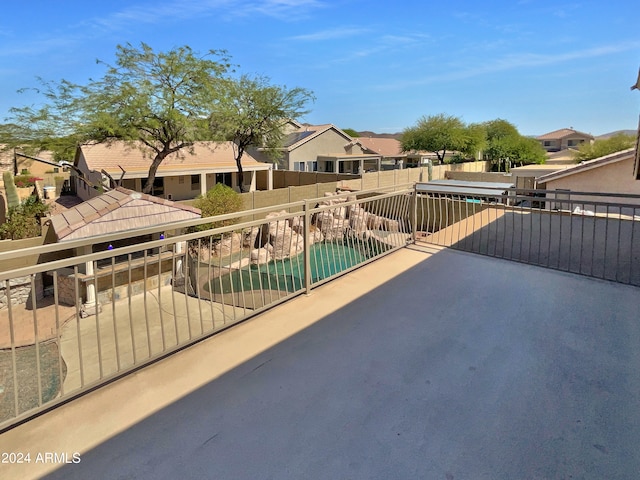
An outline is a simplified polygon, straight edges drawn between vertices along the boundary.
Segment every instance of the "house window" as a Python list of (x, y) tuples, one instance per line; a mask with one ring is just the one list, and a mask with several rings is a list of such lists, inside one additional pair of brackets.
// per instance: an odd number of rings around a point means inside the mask
[[(152, 190), (152, 195), (157, 196), (162, 196), (164, 193), (164, 178), (162, 177), (156, 177), (154, 180)], [(146, 184), (147, 178), (143, 183), (143, 185)]]
[(311, 161), (311, 171), (316, 172), (318, 171), (318, 163), (317, 161), (313, 161), (312, 163)]
[(552, 144), (552, 142), (548, 140), (545, 140), (543, 144), (545, 148), (546, 147), (550, 147)]
[(297, 171), (305, 171), (305, 162), (294, 162), (294, 170)]
[(199, 190), (200, 188), (200, 175), (191, 175), (191, 189), (194, 190)]
[(221, 183), (230, 187), (234, 187), (232, 185), (232, 177), (231, 173), (216, 173), (216, 183)]

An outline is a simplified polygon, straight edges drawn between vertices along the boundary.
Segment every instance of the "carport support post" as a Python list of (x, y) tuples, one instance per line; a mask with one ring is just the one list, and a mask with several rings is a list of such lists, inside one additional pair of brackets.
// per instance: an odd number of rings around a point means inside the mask
[(305, 291), (306, 295), (310, 295), (311, 291), (311, 279), (310, 256), (310, 248), (311, 244), (310, 237), (310, 228), (311, 218), (309, 210), (310, 209), (309, 200), (304, 200), (304, 235), (303, 239), (304, 251), (304, 273)]

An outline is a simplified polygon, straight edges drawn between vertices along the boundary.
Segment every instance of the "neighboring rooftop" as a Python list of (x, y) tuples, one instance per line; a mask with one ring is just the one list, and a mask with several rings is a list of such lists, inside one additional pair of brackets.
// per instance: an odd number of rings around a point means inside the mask
[(396, 157), (404, 155), (402, 151), (401, 143), (397, 140), (392, 138), (357, 137), (355, 140), (360, 143), (363, 147), (371, 153), (382, 155), (384, 157)]
[(304, 124), (299, 129), (288, 134), (283, 141), (283, 148), (290, 151), (295, 149), (307, 142), (327, 131), (332, 129), (344, 136), (346, 141), (350, 140), (351, 137), (333, 124), (313, 125)]
[[(125, 169), (129, 177), (134, 174), (147, 176), (152, 160), (152, 156), (148, 149), (143, 148), (140, 144), (130, 144), (123, 142), (112, 142), (86, 145), (82, 145), (80, 149), (89, 169), (98, 171), (102, 169), (117, 177), (121, 175), (120, 165)], [(198, 142), (191, 147), (186, 147), (170, 155), (164, 159), (158, 169), (159, 172), (194, 172), (219, 169), (223, 170), (236, 169), (235, 152), (233, 142)], [(270, 167), (256, 160), (245, 151), (242, 160), (242, 164), (245, 169), (254, 168), (262, 169)]]

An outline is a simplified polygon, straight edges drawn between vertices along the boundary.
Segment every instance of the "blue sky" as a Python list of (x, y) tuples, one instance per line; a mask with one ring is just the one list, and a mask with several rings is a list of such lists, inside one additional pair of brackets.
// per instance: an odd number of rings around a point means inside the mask
[(567, 126), (596, 135), (620, 129), (636, 129), (640, 110), (640, 93), (629, 88), (636, 80), (640, 63), (640, 37), (637, 24), (640, 11), (637, 0), (587, 1), (544, 0), (478, 1), (266, 0), (112, 0), (105, 2), (40, 0), (5, 3), (0, 21), (0, 115), (4, 120), (9, 108), (39, 101), (33, 94), (18, 94), (17, 89), (36, 85), (36, 77), (57, 81), (64, 78), (79, 83), (101, 76), (105, 69), (94, 60), (113, 61), (116, 44), (145, 42), (158, 51), (185, 45), (203, 53), (210, 49), (227, 49), (242, 73), (266, 75), (276, 84), (311, 89), (317, 98), (304, 122), (379, 132), (397, 132), (414, 124), (421, 116), (442, 113), (458, 116), (468, 123), (503, 118), (515, 124), (523, 135), (537, 135)]

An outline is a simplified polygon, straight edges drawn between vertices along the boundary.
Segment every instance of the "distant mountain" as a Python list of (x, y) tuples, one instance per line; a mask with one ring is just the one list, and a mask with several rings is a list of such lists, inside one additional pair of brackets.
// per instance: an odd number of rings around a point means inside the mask
[(392, 138), (398, 140), (400, 139), (401, 135), (401, 133), (377, 133), (369, 131), (360, 131), (362, 132), (358, 132), (358, 133), (360, 137), (375, 138)]
[(623, 134), (626, 135), (634, 136), (638, 133), (637, 132), (636, 130), (620, 130), (616, 131), (597, 136), (594, 138), (597, 140), (602, 140), (607, 139), (615, 135)]

